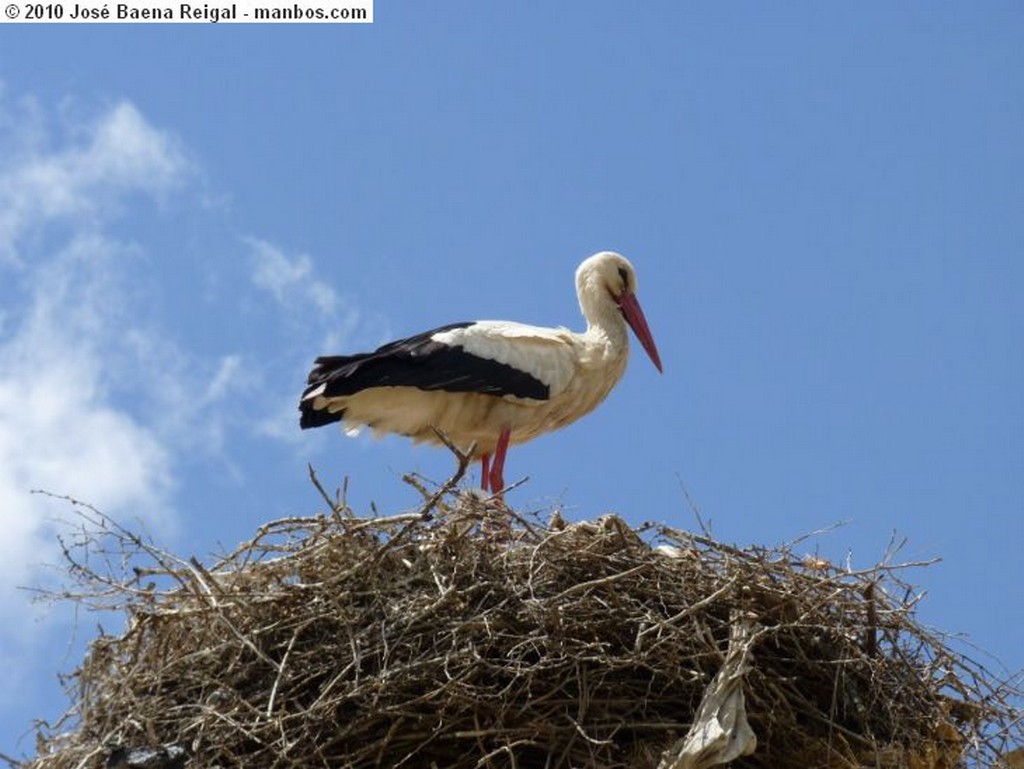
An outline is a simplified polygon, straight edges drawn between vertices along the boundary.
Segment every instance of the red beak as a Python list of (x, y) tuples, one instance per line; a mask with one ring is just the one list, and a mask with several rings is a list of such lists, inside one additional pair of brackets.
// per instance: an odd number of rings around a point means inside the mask
[(645, 351), (648, 355), (659, 372), (663, 370), (659, 354), (642, 310), (634, 292), (626, 291), (618, 297), (617, 302), (627, 322), (631, 328)]

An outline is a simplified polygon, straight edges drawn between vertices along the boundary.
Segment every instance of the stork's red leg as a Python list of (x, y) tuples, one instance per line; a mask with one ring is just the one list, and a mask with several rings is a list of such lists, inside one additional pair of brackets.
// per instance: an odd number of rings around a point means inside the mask
[(480, 457), (481, 467), (481, 487), (483, 491), (489, 491), (490, 460), (490, 454), (484, 454)]
[(489, 479), (490, 491), (495, 494), (499, 494), (504, 488), (503, 470), (507, 451), (509, 445), (511, 432), (510, 428), (504, 428), (500, 434), (498, 440), (494, 455), (493, 463), (490, 470)]

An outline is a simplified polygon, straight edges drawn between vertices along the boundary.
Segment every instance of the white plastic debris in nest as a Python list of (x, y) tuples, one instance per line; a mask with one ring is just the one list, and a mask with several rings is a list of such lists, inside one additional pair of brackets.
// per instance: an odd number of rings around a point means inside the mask
[(730, 637), (724, 663), (705, 691), (695, 719), (686, 736), (663, 753), (658, 769), (709, 769), (727, 764), (740, 757), (753, 753), (757, 745), (757, 738), (747, 720), (743, 687), (754, 639), (758, 626), (754, 618), (736, 611), (731, 618)]

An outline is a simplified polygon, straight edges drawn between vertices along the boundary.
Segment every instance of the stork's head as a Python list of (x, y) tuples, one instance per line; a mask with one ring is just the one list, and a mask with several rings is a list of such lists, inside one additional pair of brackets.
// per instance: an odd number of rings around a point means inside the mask
[(617, 308), (658, 370), (663, 371), (660, 357), (644, 315), (636, 296), (636, 276), (634, 268), (626, 258), (614, 252), (600, 252), (582, 262), (576, 272), (576, 283), (581, 309), (589, 322), (593, 322), (610, 308)]

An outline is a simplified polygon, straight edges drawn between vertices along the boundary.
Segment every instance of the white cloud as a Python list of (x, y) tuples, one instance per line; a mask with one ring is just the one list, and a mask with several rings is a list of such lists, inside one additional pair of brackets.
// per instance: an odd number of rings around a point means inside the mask
[(296, 352), (282, 361), (296, 374), (288, 380), (289, 389), (272, 396), (264, 401), (263, 417), (254, 421), (257, 434), (292, 443), (300, 442), (301, 436), (297, 427), (297, 410), (298, 388), (303, 382), (302, 376), (308, 369), (315, 355), (338, 351), (343, 348), (360, 322), (361, 315), (357, 307), (337, 294), (328, 283), (316, 277), (315, 264), (306, 254), (290, 255), (283, 249), (267, 241), (251, 237), (244, 240), (251, 250), (252, 266), (251, 281), (255, 287), (271, 294), (292, 330), (290, 348)]
[(0, 139), (8, 148), (0, 177), (0, 258), (15, 263), (21, 262), (17, 247), (19, 240), (30, 231), (58, 220), (74, 220), (79, 227), (94, 227), (119, 210), (125, 195), (144, 193), (151, 196), (164, 194), (184, 181), (189, 166), (175, 140), (151, 126), (132, 104), (123, 102), (114, 106), (83, 131), (84, 139), (58, 149), (47, 148), (37, 109), (30, 102), (20, 107), (28, 129), (17, 130), (17, 121), (8, 117), (0, 123), (6, 130)]
[(327, 284), (314, 277), (313, 262), (308, 255), (301, 254), (294, 257), (287, 256), (284, 251), (268, 242), (255, 238), (249, 238), (245, 241), (250, 247), (253, 255), (254, 267), (252, 278), (254, 285), (270, 292), (281, 307), (306, 312), (312, 309), (319, 316), (334, 317), (338, 311), (340, 303), (334, 290)]
[(89, 125), (74, 131), (66, 146), (48, 149), (35, 111), (23, 123), (6, 111), (0, 121), (0, 145), (5, 159), (0, 167), (0, 256), (7, 296), (0, 340), (0, 513), (5, 531), (0, 541), (0, 615), (16, 609), (17, 596), (7, 588), (30, 580), (35, 565), (53, 559), (53, 536), (46, 523), (54, 510), (51, 500), (29, 493), (36, 488), (70, 494), (111, 513), (147, 518), (158, 525), (167, 519), (174, 484), (171, 452), (158, 431), (116, 404), (111, 392), (117, 387), (117, 361), (127, 353), (120, 344), (130, 320), (123, 264), (132, 260), (137, 250), (112, 238), (107, 226), (132, 195), (159, 196), (181, 182), (190, 168), (170, 137), (152, 127), (130, 103), (112, 106)]
[[(315, 347), (322, 352), (341, 349), (350, 339), (354, 332), (365, 320), (356, 304), (344, 297), (339, 296), (329, 283), (317, 277), (315, 265), (310, 257), (304, 254), (290, 255), (283, 249), (265, 240), (250, 237), (243, 240), (251, 250), (252, 266), (251, 281), (254, 286), (272, 295), (288, 323), (300, 329), (294, 336), (302, 343)], [(381, 325), (382, 321), (378, 318), (371, 320), (374, 325)]]
[(219, 404), (241, 395), (258, 384), (258, 374), (243, 379), (241, 375), (242, 355), (232, 353), (209, 359), (202, 358), (182, 348), (179, 342), (161, 333), (159, 329), (136, 327), (122, 333), (124, 362), (119, 379), (120, 387), (128, 392), (137, 404), (137, 411), (146, 414), (147, 425), (177, 452), (200, 453), (210, 456), (219, 454), (224, 448), (231, 410), (217, 408)]

